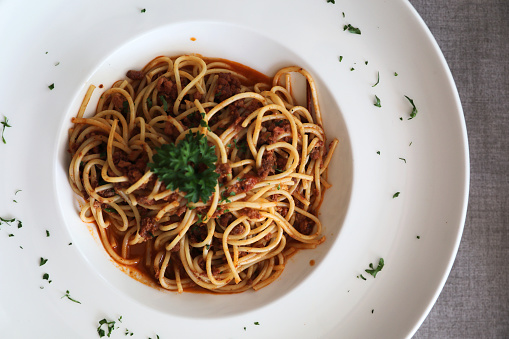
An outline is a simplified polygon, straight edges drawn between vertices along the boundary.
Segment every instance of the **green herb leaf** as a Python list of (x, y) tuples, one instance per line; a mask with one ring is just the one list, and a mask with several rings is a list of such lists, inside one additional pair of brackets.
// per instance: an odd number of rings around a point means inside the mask
[(393, 198), (399, 197), (400, 193), (401, 192), (396, 192), (393, 196)]
[(399, 159), (404, 161), (406, 164), (406, 159), (404, 158), (399, 158)]
[(346, 25), (345, 24), (343, 28), (345, 32), (347, 29), (350, 33), (357, 34), (361, 35), (361, 30), (358, 28), (354, 27), (350, 24)]
[(396, 72), (394, 72), (394, 76), (398, 76), (398, 73)]
[(418, 239), (420, 239), (420, 236), (415, 237)]
[(350, 71), (354, 71), (356, 69), (352, 67), (351, 69), (350, 67)]
[(342, 62), (343, 58), (343, 56), (339, 56), (339, 62)]
[(376, 103), (375, 101), (374, 106), (379, 107), (381, 107), (381, 103), (379, 98), (375, 95)]
[(65, 295), (61, 297), (61, 299), (64, 298), (66, 298), (73, 302), (80, 304), (82, 303), (74, 299), (70, 296), (70, 294), (69, 290), (66, 290), (66, 291)]
[(379, 155), (380, 155), (380, 151), (375, 152)]
[(413, 100), (407, 96), (405, 94), (405, 98), (409, 101), (413, 108), (411, 113), (410, 114), (410, 118), (408, 120), (412, 119), (417, 115), (418, 111), (415, 105)]
[(345, 18), (345, 13), (343, 11), (342, 14), (343, 18)]
[(42, 257), (40, 259), (40, 266), (42, 266), (49, 260)]
[(378, 265), (376, 268), (374, 268), (372, 263), (369, 264), (370, 269), (366, 269), (365, 272), (372, 275), (375, 279), (377, 274), (378, 273), (383, 269), (384, 265), (384, 259), (380, 257)]
[(8, 237), (14, 237), (14, 234), (8, 234)]
[(54, 87), (54, 83), (53, 83), (47, 87), (51, 90), (53, 90), (55, 86)]
[(50, 233), (47, 229), (46, 231), (46, 236), (49, 237), (50, 237)]
[(365, 61), (365, 65), (368, 65), (368, 61)]
[[(99, 326), (97, 329), (97, 331), (100, 337), (104, 337), (106, 334), (108, 338), (109, 337), (110, 337), (115, 325), (115, 321), (109, 321), (104, 318), (105, 319), (100, 320), (99, 322)], [(102, 328), (104, 324), (105, 326), (106, 325), (108, 333), (107, 331), (107, 334), (103, 328)]]
[(0, 122), (3, 126), (2, 129), (2, 140), (5, 145), (6, 143), (6, 141), (4, 137), (5, 128), (9, 127), (13, 127), (12, 126), (8, 124), (8, 118), (4, 116), (4, 121), (2, 122)]
[(159, 98), (162, 102), (163, 104), (163, 110), (166, 112), (168, 109), (168, 104), (163, 95), (160, 95)]
[(358, 276), (363, 280), (367, 280), (366, 279), (362, 274)]
[(254, 322), (254, 325), (260, 325), (260, 323), (258, 322)]
[(335, 0), (327, 0), (327, 3), (330, 3), (335, 4)]
[(376, 83), (371, 87), (373, 87), (377, 86), (379, 84), (380, 78), (379, 72), (377, 72), (377, 79)]
[(142, 10), (141, 8), (141, 13), (145, 13), (146, 11), (146, 10), (144, 7)]
[(54, 66), (58, 66), (60, 63), (60, 62), (58, 62), (54, 64), (56, 65)]
[(172, 144), (164, 144), (160, 148), (156, 148), (156, 153), (153, 157), (153, 162), (148, 164), (149, 168), (166, 184), (168, 189), (174, 190), (178, 189), (186, 193), (185, 199), (194, 203), (201, 199), (204, 203), (208, 200), (215, 188), (219, 174), (215, 172), (215, 163), (217, 159), (215, 152), (215, 146), (208, 146), (207, 139), (203, 134), (197, 133), (188, 133), (185, 137), (178, 145)]

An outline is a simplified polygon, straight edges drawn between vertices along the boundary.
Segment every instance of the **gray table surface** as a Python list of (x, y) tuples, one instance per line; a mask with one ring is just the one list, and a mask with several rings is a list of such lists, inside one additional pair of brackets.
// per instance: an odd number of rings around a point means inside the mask
[(437, 41), (449, 65), (457, 86), (463, 107), (467, 128), (470, 152), (471, 172), (469, 204), (463, 237), (450, 275), (435, 305), (414, 338), (509, 338), (509, 146), (508, 142), (509, 130), (509, 0), (410, 0), (426, 23)]

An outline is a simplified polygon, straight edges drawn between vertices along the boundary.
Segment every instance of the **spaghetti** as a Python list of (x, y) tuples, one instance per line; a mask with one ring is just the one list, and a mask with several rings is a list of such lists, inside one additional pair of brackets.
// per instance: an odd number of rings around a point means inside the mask
[[(250, 289), (259, 290), (277, 279), (282, 273), (288, 258), (299, 249), (314, 248), (325, 240), (318, 214), (325, 190), (331, 186), (326, 180), (327, 168), (339, 140), (335, 139), (326, 148), (326, 139), (314, 81), (308, 72), (298, 66), (280, 69), (272, 80), (239, 64), (219, 59), (206, 59), (193, 54), (173, 58), (162, 56), (154, 59), (140, 71), (127, 71), (127, 79), (118, 81), (101, 95), (94, 116), (86, 118), (84, 113), (95, 87), (91, 85), (69, 132), (69, 150), (72, 156), (69, 168), (69, 179), (72, 189), (85, 200), (80, 213), (82, 221), (96, 224), (103, 244), (110, 256), (120, 264), (135, 267), (157, 281), (163, 288), (180, 292), (197, 288), (218, 292), (240, 292)], [(203, 135), (217, 158), (213, 170), (218, 174), (208, 200), (190, 201), (183, 189), (173, 189), (151, 170), (154, 158), (163, 145), (178, 145), (190, 133)], [(308, 85), (308, 103), (306, 107), (297, 105), (292, 92), (291, 77), (301, 73)], [(197, 166), (197, 173), (206, 169)]]

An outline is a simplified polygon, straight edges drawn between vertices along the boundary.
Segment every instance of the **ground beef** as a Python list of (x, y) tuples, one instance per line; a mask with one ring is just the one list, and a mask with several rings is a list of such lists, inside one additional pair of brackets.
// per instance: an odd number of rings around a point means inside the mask
[(129, 70), (126, 75), (129, 79), (134, 80), (141, 80), (145, 76), (144, 72), (140, 71), (133, 70)]
[(119, 93), (113, 93), (111, 96), (111, 103), (113, 103), (113, 108), (118, 111), (121, 112), (124, 107), (124, 101), (126, 101), (125, 97)]
[(156, 202), (158, 201), (153, 200), (155, 199), (150, 199), (146, 196), (137, 196), (136, 199), (138, 203), (146, 206), (150, 206), (158, 203)]
[(206, 226), (205, 225), (201, 226), (195, 225), (190, 228), (189, 235), (190, 241), (194, 243), (202, 242), (206, 238), (208, 234), (208, 230)]
[(246, 176), (242, 180), (231, 186), (227, 188), (225, 192), (223, 193), (223, 197), (227, 198), (231, 196), (235, 195), (239, 193), (243, 193), (247, 192), (253, 188), (259, 181), (260, 179), (256, 177), (252, 176)]
[(180, 242), (177, 242), (175, 246), (169, 251), (171, 252), (178, 252), (180, 249)]
[[(280, 135), (287, 133), (291, 133), (291, 126), (287, 119), (280, 119), (276, 120), (271, 120), (262, 124), (266, 131), (260, 133), (258, 140), (258, 145), (268, 144), (272, 144), (278, 141)], [(282, 139), (289, 142), (291, 141), (291, 137), (287, 137)]]
[(141, 219), (141, 223), (140, 236), (145, 239), (149, 239), (149, 238), (153, 237), (153, 234), (158, 228), (154, 218), (150, 217), (145, 217)]
[(173, 214), (177, 216), (180, 217), (186, 212), (187, 208), (185, 205), (180, 207), (175, 210), (175, 214)]
[(278, 157), (276, 160), (276, 168), (281, 172), (285, 171), (285, 169), (288, 159), (283, 157)]
[(242, 224), (238, 224), (240, 225), (236, 225), (230, 232), (230, 235), (237, 235), (242, 234), (245, 230), (245, 226)]
[(180, 195), (179, 194), (175, 192), (176, 193), (173, 193), (166, 197), (161, 199), (162, 200), (163, 200), (170, 203), (175, 201), (179, 200)]
[(255, 209), (249, 208), (245, 208), (240, 211), (241, 214), (247, 215), (249, 219), (260, 219), (261, 217), (261, 215), (259, 211)]
[(240, 92), (241, 86), (240, 81), (230, 73), (219, 73), (215, 95), (215, 102), (221, 102)]
[(229, 164), (227, 163), (224, 163), (220, 164), (216, 164), (216, 168), (215, 172), (221, 175), (220, 176), (219, 175), (218, 182), (224, 184), (227, 182), (227, 176), (231, 174), (232, 174), (232, 170)]
[(113, 155), (113, 162), (118, 169), (129, 179), (128, 183), (131, 185), (138, 181), (144, 174), (145, 172), (148, 160), (148, 157), (144, 154), (138, 157), (134, 162), (129, 160), (127, 154), (121, 151), (116, 151)]
[(276, 207), (275, 208), (276, 212), (280, 214), (281, 216), (286, 217), (287, 213), (288, 215), (288, 210), (290, 210), (286, 207), (278, 206)]
[(112, 188), (109, 189), (97, 192), (98, 195), (105, 198), (108, 198), (116, 195), (116, 193), (114, 189)]
[(310, 158), (315, 160), (319, 158), (321, 149), (322, 145), (323, 147), (323, 142), (321, 141), (319, 141), (310, 153), (310, 155), (309, 153)]
[(260, 168), (257, 169), (257, 173), (258, 175), (261, 179), (265, 179), (269, 174), (274, 174), (275, 170), (276, 161), (276, 157), (274, 153), (275, 152), (271, 150), (269, 151), (265, 151), (262, 157), (261, 164)]
[(314, 222), (310, 219), (305, 216), (298, 213), (297, 213), (295, 217), (294, 228), (299, 232), (304, 235), (309, 235), (312, 233), (314, 226)]
[[(167, 79), (169, 78), (164, 77), (160, 77), (157, 81), (156, 88), (159, 94), (161, 94), (164, 96), (168, 103), (172, 105), (178, 96), (178, 91), (177, 87), (172, 80)], [(164, 104), (161, 102), (159, 102), (159, 106), (160, 105)]]
[(217, 219), (217, 222), (224, 228), (226, 228), (234, 217), (231, 213), (227, 213), (222, 215)]

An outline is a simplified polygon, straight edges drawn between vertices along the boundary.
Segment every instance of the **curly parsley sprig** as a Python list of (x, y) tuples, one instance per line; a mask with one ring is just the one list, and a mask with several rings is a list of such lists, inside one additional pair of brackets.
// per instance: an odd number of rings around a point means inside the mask
[(156, 149), (157, 153), (153, 156), (153, 163), (148, 164), (151, 170), (166, 184), (168, 189), (174, 190), (178, 189), (186, 194), (185, 198), (189, 201), (195, 203), (201, 199), (204, 203), (209, 199), (215, 188), (219, 174), (215, 172), (215, 163), (217, 159), (215, 152), (215, 146), (208, 146), (207, 139), (202, 133), (188, 133), (183, 140), (176, 144), (166, 144)]

